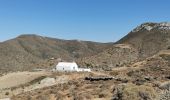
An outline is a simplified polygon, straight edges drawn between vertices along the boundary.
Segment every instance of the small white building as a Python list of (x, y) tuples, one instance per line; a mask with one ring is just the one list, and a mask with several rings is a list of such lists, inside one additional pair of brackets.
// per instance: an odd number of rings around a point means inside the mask
[(89, 69), (82, 68), (78, 68), (78, 65), (74, 62), (59, 62), (56, 66), (56, 70), (59, 71), (70, 71), (83, 72), (81, 71), (91, 72), (91, 70)]
[(74, 62), (59, 62), (56, 67), (56, 70), (59, 71), (78, 71), (78, 65)]

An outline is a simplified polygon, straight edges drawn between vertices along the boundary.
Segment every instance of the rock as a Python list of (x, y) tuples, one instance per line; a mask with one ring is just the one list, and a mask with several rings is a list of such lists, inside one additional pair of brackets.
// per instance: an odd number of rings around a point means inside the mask
[(47, 85), (47, 86), (55, 83), (55, 79), (53, 78), (46, 78), (42, 80), (41, 79), (40, 84), (42, 84)]
[(159, 87), (162, 89), (166, 90), (170, 90), (170, 81), (162, 83)]
[(153, 79), (150, 77), (146, 76), (144, 79), (148, 81), (151, 81)]
[(139, 85), (143, 85), (146, 81), (147, 80), (139, 79), (135, 79), (137, 80), (133, 81), (134, 84)]
[(160, 95), (160, 99), (158, 100), (170, 100), (170, 91), (165, 91)]

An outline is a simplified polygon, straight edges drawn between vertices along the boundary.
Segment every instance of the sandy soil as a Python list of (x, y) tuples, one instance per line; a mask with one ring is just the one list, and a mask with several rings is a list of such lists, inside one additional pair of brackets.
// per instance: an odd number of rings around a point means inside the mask
[[(58, 72), (56, 73), (42, 71), (40, 72), (21, 72), (9, 73), (0, 77), (0, 98), (7, 98), (12, 96), (17, 95), (24, 92), (32, 91), (38, 89), (40, 89), (46, 87), (52, 86), (58, 84), (62, 84), (66, 83), (70, 80), (75, 80), (81, 78), (83, 78), (87, 75), (85, 74), (75, 73), (61, 74), (61, 76)], [(42, 76), (45, 77), (39, 80)], [(37, 81), (33, 83), (32, 82), (32, 81)]]
[(0, 99), (1, 100), (12, 100), (9, 98), (3, 98), (5, 99)]
[(18, 86), (22, 84), (24, 84), (29, 82), (41, 76), (49, 74), (46, 72), (16, 72), (14, 73), (10, 73), (1, 77), (0, 78), (0, 89), (4, 89)]

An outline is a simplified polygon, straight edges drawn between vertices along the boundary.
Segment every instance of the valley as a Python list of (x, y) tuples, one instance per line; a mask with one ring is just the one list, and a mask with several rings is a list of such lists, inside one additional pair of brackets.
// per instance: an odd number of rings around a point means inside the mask
[[(51, 38), (34, 35), (22, 35), (14, 39), (0, 43), (0, 91), (0, 98), (7, 98), (13, 100), (170, 100), (170, 24), (166, 22), (161, 23), (144, 23), (138, 26), (127, 34), (125, 37), (114, 43), (100, 43), (87, 41), (65, 40)], [(62, 62), (63, 61), (71, 62), (75, 61), (80, 68), (89, 68), (92, 70), (88, 72), (62, 72), (54, 70), (58, 62)]]

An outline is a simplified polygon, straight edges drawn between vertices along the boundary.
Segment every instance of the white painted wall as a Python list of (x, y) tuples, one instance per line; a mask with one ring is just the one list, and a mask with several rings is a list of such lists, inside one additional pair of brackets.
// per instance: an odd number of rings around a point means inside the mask
[(78, 71), (78, 65), (74, 62), (70, 62), (72, 63), (68, 62), (59, 62), (56, 66), (56, 70), (59, 71)]
[(78, 72), (91, 72), (91, 69), (82, 68), (78, 68)]
[(61, 71), (70, 71), (83, 72), (91, 72), (91, 69), (82, 68), (78, 68), (78, 65), (74, 62), (60, 62), (56, 65), (56, 69), (54, 70)]

